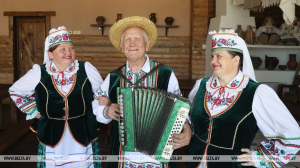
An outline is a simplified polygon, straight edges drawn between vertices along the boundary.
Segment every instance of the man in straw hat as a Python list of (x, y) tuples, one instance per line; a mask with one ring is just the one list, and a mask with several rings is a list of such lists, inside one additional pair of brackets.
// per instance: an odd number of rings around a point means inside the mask
[[(125, 155), (124, 160), (119, 162), (107, 162), (106, 167), (110, 168), (115, 167), (138, 167), (166, 167), (169, 165), (165, 165), (139, 152), (129, 152), (120, 150), (120, 145), (118, 135), (118, 122), (120, 117), (118, 113), (120, 110), (117, 101), (116, 87), (132, 87), (133, 85), (137, 86), (155, 88), (160, 89), (180, 95), (180, 91), (178, 82), (171, 68), (154, 61), (150, 60), (147, 54), (144, 53), (153, 47), (157, 38), (157, 29), (153, 22), (146, 18), (138, 16), (132, 16), (120, 20), (113, 25), (110, 30), (109, 35), (111, 42), (120, 52), (124, 53), (127, 59), (127, 63), (108, 75), (96, 94), (96, 96), (104, 96), (109, 97), (112, 103), (111, 106), (99, 105), (98, 110), (103, 112), (102, 123), (110, 123), (113, 119), (113, 131), (110, 144), (110, 155)], [(188, 145), (191, 137), (191, 130), (188, 124), (184, 124), (183, 133), (179, 134), (173, 136), (174, 143), (172, 143), (174, 149), (176, 149)], [(130, 158), (128, 157), (133, 155), (144, 160), (137, 159), (137, 157), (128, 159)]]

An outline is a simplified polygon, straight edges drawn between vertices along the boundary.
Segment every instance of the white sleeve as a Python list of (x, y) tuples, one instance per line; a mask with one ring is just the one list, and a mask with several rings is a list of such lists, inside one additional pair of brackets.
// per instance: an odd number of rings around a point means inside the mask
[(198, 91), (200, 84), (203, 78), (198, 80), (197, 80), (193, 88), (189, 94), (188, 98), (191, 104), (193, 103), (194, 99), (195, 96)]
[(89, 62), (85, 62), (85, 67), (86, 73), (90, 82), (92, 86), (93, 93), (95, 93), (98, 88), (100, 87), (103, 82), (103, 80), (100, 74), (96, 68), (90, 63)]
[(182, 93), (181, 95), (181, 90), (180, 90), (178, 81), (174, 73), (175, 72), (172, 72), (169, 80), (168, 87), (167, 91), (170, 92), (175, 93), (173, 94), (180, 95), (181, 97)]
[[(105, 117), (105, 113), (109, 106), (101, 105), (99, 105), (98, 99), (95, 99), (92, 103), (93, 108), (93, 112), (96, 117), (97, 121), (106, 124), (108, 124), (112, 119), (107, 118)], [(104, 96), (109, 98), (108, 89), (109, 91), (110, 78), (110, 74), (108, 74), (108, 75), (104, 81), (101, 85), (96, 91), (95, 93), (95, 97)]]
[[(169, 80), (168, 89), (168, 90), (166, 91), (171, 92), (177, 95), (182, 96), (181, 90), (180, 90), (178, 81), (173, 71), (172, 73)], [(188, 114), (187, 119), (190, 124), (191, 122), (190, 117)]]
[(281, 29), (280, 31), (277, 27), (273, 26), (274, 28), (274, 32), (278, 34), (278, 35), (282, 35)]
[(26, 113), (26, 120), (29, 120), (33, 118), (38, 114), (35, 97), (34, 95), (36, 86), (37, 86), (40, 80), (41, 75), (40, 66), (36, 64), (34, 64), (32, 68), (22, 77), (12, 85), (9, 89), (10, 96), (11, 98), (19, 109), (24, 113)]
[(255, 33), (255, 37), (260, 37), (258, 36), (264, 32), (264, 27), (262, 26), (258, 28)]
[[(282, 102), (277, 95), (274, 90), (266, 85), (262, 84), (257, 88), (255, 93), (252, 106), (252, 110), (257, 122), (259, 128), (267, 140), (261, 142), (258, 148), (258, 151), (252, 153), (255, 157), (262, 156), (266, 159), (270, 157), (272, 158), (272, 163), (279, 167), (283, 166), (285, 164), (299, 151), (300, 145), (300, 131), (299, 126), (289, 111)], [(267, 165), (271, 163), (269, 162), (262, 161), (259, 163), (256, 162), (256, 166)], [(278, 159), (273, 159), (277, 156), (282, 156)]]

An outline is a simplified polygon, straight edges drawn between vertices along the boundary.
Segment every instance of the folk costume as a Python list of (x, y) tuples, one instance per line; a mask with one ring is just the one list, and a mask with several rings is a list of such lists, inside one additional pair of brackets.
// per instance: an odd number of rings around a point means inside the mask
[[(155, 88), (165, 90), (176, 94), (181, 95), (177, 79), (172, 69), (165, 65), (156, 70), (152, 73), (151, 71), (156, 67), (162, 65), (157, 62), (150, 60), (147, 54), (145, 54), (146, 60), (143, 66), (139, 72), (135, 73), (130, 69), (128, 61), (122, 66), (108, 75), (101, 86), (97, 91), (95, 95), (97, 96), (104, 96), (109, 97), (112, 103), (117, 103), (117, 94), (116, 87), (133, 87), (128, 80), (132, 82), (136, 86)], [(122, 151), (119, 140), (119, 135), (118, 122), (107, 117), (106, 112), (109, 106), (100, 106), (96, 103), (92, 105), (99, 108), (98, 109), (97, 113), (100, 112), (103, 114), (100, 122), (105, 123), (113, 122), (113, 126), (112, 135), (110, 143), (110, 155), (120, 155), (124, 156), (124, 160), (108, 162), (106, 164), (106, 168), (121, 168), (142, 167), (163, 168), (168, 167), (168, 165), (161, 163), (142, 153), (138, 152), (132, 152)], [(141, 17), (137, 16), (133, 16), (118, 21), (111, 27), (109, 35), (112, 43), (119, 51), (121, 51), (120, 44), (120, 39), (121, 35), (126, 28), (131, 27), (140, 27), (144, 29), (149, 37), (150, 41), (150, 48), (153, 46), (157, 37), (157, 33), (155, 25), (148, 19)], [(120, 73), (125, 76), (121, 77), (120, 78), (119, 72)], [(144, 77), (140, 82), (137, 81)], [(145, 77), (148, 73), (149, 75)], [(142, 160), (138, 158), (143, 158)]]
[[(191, 119), (194, 126), (195, 133), (190, 142), (189, 148), (187, 152), (188, 155), (202, 155), (206, 156), (211, 155), (228, 155), (237, 156), (242, 154), (241, 148), (250, 148), (252, 142), (259, 128), (267, 140), (260, 143), (256, 151), (252, 151), (252, 157), (259, 161), (254, 161), (256, 167), (280, 167), (286, 165), (289, 160), (297, 153), (300, 147), (300, 131), (299, 126), (290, 113), (278, 97), (274, 90), (266, 85), (257, 83), (255, 77), (249, 54), (245, 42), (232, 31), (228, 30), (224, 32), (211, 32), (213, 40), (212, 45), (212, 51), (221, 50), (235, 51), (243, 53), (243, 70), (238, 73), (225, 87), (222, 87), (217, 76), (213, 75), (212, 77), (198, 80), (189, 95), (189, 99), (193, 104), (193, 109), (191, 115)], [(240, 163), (235, 161), (229, 162), (211, 162), (202, 160), (199, 162), (191, 162), (187, 163), (187, 168), (191, 168), (238, 167), (242, 167)], [(273, 159), (279, 156), (283, 156), (278, 159)]]
[[(44, 65), (39, 65), (35, 64), (32, 68), (9, 89), (10, 96), (21, 111), (26, 113), (26, 120), (34, 119), (36, 115), (41, 114), (41, 118), (34, 121), (30, 129), (36, 133), (39, 141), (38, 155), (42, 156), (46, 155), (45, 161), (40, 161), (36, 167), (101, 167), (101, 162), (94, 162), (93, 155), (100, 155), (100, 151), (97, 139), (98, 138), (97, 121), (96, 119), (99, 114), (93, 113), (92, 104), (94, 92), (100, 86), (103, 81), (99, 73), (95, 67), (88, 62), (79, 62), (76, 60), (64, 71), (59, 71), (53, 60), (49, 60), (48, 51), (52, 46), (64, 43), (72, 43), (66, 28), (62, 26), (57, 29), (51, 29), (45, 43)], [(62, 158), (71, 158), (65, 160), (55, 159), (55, 157)]]
[(282, 33), (281, 38), (283, 43), (284, 42), (292, 42), (296, 44), (297, 45), (299, 45), (300, 39), (300, 24), (297, 20), (297, 18), (296, 16), (294, 22), (290, 25), (289, 25), (285, 23), (282, 24), (279, 29)]

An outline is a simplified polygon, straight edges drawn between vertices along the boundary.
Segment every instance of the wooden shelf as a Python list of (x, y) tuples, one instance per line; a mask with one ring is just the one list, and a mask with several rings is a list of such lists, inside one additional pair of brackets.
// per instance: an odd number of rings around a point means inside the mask
[(300, 46), (287, 46), (273, 45), (247, 45), (247, 47), (251, 49), (251, 48), (255, 48), (260, 49), (258, 48), (264, 49), (268, 49), (266, 48), (273, 49), (300, 49)]
[(104, 27), (110, 27), (113, 25), (111, 24), (105, 24), (101, 25), (97, 24), (91, 24), (89, 25), (95, 27), (99, 27), (99, 29), (101, 29), (102, 34), (100, 35), (103, 35), (104, 31)]
[[(156, 25), (157, 28), (165, 28), (166, 30), (166, 37), (168, 33), (168, 29), (169, 30), (172, 28), (177, 28), (180, 26), (176, 25)], [(101, 25), (97, 24), (90, 24), (90, 26), (97, 27), (103, 31), (101, 31), (103, 36), (104, 30), (105, 27), (110, 27), (113, 25), (111, 24), (105, 24)]]
[(156, 25), (156, 27), (161, 28), (166, 28), (166, 37), (168, 33), (168, 30), (170, 30), (170, 28), (177, 28), (180, 26), (176, 25)]

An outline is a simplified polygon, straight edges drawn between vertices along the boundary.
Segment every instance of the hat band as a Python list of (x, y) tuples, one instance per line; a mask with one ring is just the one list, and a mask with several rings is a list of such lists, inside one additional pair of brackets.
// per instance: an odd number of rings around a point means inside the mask
[(215, 51), (225, 50), (228, 51), (233, 51), (241, 53), (243, 53), (243, 51), (239, 49), (235, 48), (223, 47), (225, 48), (214, 48), (213, 47), (212, 52)]
[(49, 46), (49, 49), (54, 46), (65, 43), (72, 43), (72, 41), (60, 41), (62, 42), (58, 42), (53, 44)]

